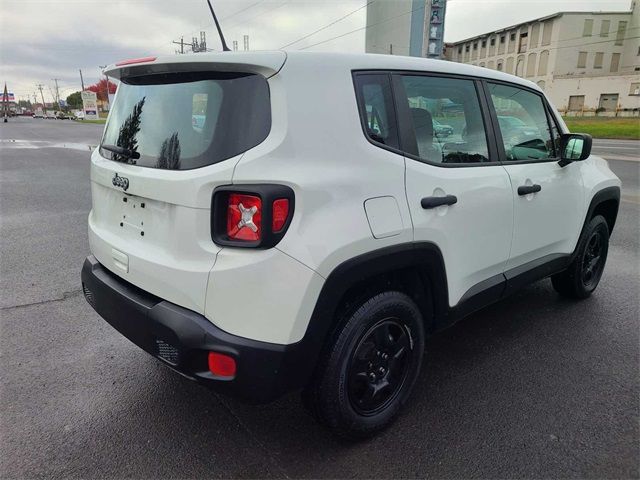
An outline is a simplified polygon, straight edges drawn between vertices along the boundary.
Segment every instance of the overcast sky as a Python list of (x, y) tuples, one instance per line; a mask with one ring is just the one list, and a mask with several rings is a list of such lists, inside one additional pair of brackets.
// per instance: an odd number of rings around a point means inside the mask
[[(99, 65), (109, 64), (122, 59), (148, 55), (173, 54), (178, 46), (171, 43), (182, 35), (188, 41), (202, 30), (206, 31), (208, 47), (218, 49), (219, 44), (205, 0), (0, 0), (0, 78), (17, 97), (32, 98), (37, 83), (44, 84), (45, 101), (50, 102), (54, 78), (58, 78), (62, 98), (81, 88), (78, 69), (82, 69), (86, 85), (94, 83), (100, 75)], [(212, 0), (228, 43), (237, 40), (241, 50), (243, 35), (249, 35), (251, 50), (275, 49), (280, 48), (350, 13), (355, 12), (337, 23), (293, 45), (288, 49), (300, 49), (348, 32), (352, 33), (310, 48), (308, 50), (363, 52), (367, 0)], [(448, 0), (446, 22), (445, 41), (454, 41), (559, 11), (629, 10), (630, 0)], [(400, 13), (406, 7), (398, 7)]]

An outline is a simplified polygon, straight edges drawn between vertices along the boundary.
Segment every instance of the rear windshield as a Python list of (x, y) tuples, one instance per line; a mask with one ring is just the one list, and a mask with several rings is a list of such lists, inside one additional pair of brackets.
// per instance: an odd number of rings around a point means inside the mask
[(268, 85), (264, 77), (255, 74), (182, 73), (154, 75), (130, 78), (121, 83), (105, 129), (100, 152), (107, 159), (147, 167), (174, 170), (187, 170), (213, 164), (237, 155), (261, 143), (268, 135), (271, 125), (270, 101)]

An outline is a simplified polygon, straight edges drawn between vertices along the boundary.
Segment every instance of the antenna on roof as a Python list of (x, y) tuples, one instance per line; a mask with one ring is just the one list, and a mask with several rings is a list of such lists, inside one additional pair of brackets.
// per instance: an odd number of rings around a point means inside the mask
[(227, 45), (223, 34), (217, 18), (213, 8), (210, 0), (207, 0), (208, 5), (212, 15), (222, 43), (223, 51), (230, 51), (230, 49)]

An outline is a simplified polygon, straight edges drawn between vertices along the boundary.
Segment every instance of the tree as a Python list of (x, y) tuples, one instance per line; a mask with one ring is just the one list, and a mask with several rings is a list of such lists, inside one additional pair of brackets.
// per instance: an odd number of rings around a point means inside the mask
[[(86, 89), (96, 93), (98, 99), (104, 101), (108, 100), (105, 94), (106, 90), (106, 86), (107, 80), (103, 78), (103, 79), (99, 80), (96, 84), (91, 85)], [(109, 84), (109, 94), (115, 94), (117, 87), (115, 83), (109, 81), (108, 86)]]
[[(135, 104), (130, 115), (126, 118), (119, 131), (119, 135), (116, 142), (116, 145), (132, 152), (136, 152), (138, 144), (136, 137), (140, 129), (140, 120), (146, 97), (143, 97), (140, 101)], [(135, 164), (135, 159), (129, 157), (125, 155), (120, 155), (113, 153), (112, 159), (119, 162)]]
[(159, 157), (157, 161), (156, 168), (163, 169), (176, 170), (180, 169), (180, 156), (181, 152), (180, 143), (178, 137), (178, 132), (176, 131), (169, 137), (163, 141)]
[(81, 94), (80, 90), (69, 95), (66, 99), (67, 106), (70, 108), (77, 109), (81, 109), (83, 104), (82, 101)]

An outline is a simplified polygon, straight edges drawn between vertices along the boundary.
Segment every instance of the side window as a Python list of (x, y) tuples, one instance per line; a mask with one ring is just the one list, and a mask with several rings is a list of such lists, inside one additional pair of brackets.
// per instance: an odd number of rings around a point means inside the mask
[(453, 164), (458, 163), (476, 163), (489, 162), (487, 139), (479, 101), (475, 85), (472, 80), (412, 75), (403, 75), (401, 79), (408, 104), (410, 118), (407, 123), (412, 126), (417, 145), (417, 157), (431, 163)]
[(373, 141), (383, 145), (397, 149), (399, 145), (395, 115), (389, 76), (385, 74), (355, 74), (355, 81), (359, 110), (365, 134)]
[(541, 96), (527, 90), (511, 86), (489, 83), (489, 89), (497, 117), (507, 161), (534, 160), (541, 160), (555, 157), (554, 143), (550, 130), (546, 110)]

